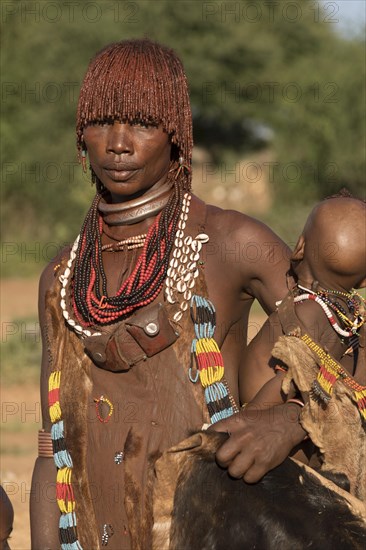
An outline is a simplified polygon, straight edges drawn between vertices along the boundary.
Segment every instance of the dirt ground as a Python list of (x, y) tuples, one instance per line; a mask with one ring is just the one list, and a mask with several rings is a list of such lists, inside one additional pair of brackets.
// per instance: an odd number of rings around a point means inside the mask
[[(31, 385), (7, 386), (2, 384), (0, 392), (1, 406), (1, 438), (0, 477), (1, 483), (9, 496), (14, 508), (14, 529), (9, 542), (12, 550), (30, 550), (29, 505), (29, 494), (33, 467), (37, 452), (37, 434), (40, 424), (40, 409), (39, 390), (37, 385)], [(2, 328), (7, 323), (16, 319), (33, 317), (37, 315), (38, 280), (34, 279), (27, 280), (21, 279), (1, 280), (1, 314)]]
[(32, 471), (37, 452), (37, 431), (40, 425), (40, 408), (38, 387), (20, 386), (10, 386), (1, 388), (2, 414), (1, 455), (1, 482), (14, 507), (14, 528), (10, 541), (11, 550), (30, 550), (29, 501)]
[[(29, 503), (32, 471), (37, 452), (37, 432), (41, 424), (39, 390), (37, 385), (1, 386), (1, 436), (0, 477), (1, 483), (9, 496), (14, 508), (14, 529), (9, 542), (12, 550), (30, 550)], [(2, 323), (21, 318), (30, 318), (37, 315), (37, 302), (38, 284), (37, 280), (12, 279), (0, 281), (1, 287), (1, 315)], [(264, 320), (264, 316), (257, 313), (251, 316), (249, 330), (249, 338), (253, 337)]]
[(37, 315), (38, 287), (38, 279), (29, 279), (13, 278), (11, 279), (4, 279), (0, 281), (1, 289), (1, 293), (0, 310), (2, 322), (7, 321), (11, 321), (15, 319), (31, 317)]

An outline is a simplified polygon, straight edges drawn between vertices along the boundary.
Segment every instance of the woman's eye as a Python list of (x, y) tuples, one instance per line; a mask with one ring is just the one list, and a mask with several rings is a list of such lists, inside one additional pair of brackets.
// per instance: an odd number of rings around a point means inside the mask
[(141, 127), (144, 128), (148, 128), (150, 126), (147, 122), (139, 121), (133, 121), (132, 125), (135, 126)]
[(158, 125), (152, 122), (144, 121), (140, 120), (136, 120), (131, 123), (132, 126), (135, 126), (146, 129), (157, 128), (158, 126)]

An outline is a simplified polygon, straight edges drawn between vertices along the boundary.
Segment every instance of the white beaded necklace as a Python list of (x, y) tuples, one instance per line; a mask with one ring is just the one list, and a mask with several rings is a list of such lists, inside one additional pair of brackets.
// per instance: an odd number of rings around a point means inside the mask
[(337, 333), (344, 337), (350, 337), (356, 333), (357, 327), (354, 326), (352, 329), (347, 331), (341, 328), (337, 322), (336, 319), (328, 306), (316, 293), (309, 289), (299, 284), (297, 286), (302, 290), (307, 292), (294, 298), (294, 304), (299, 302), (311, 299), (320, 305), (333, 328)]
[[(203, 233), (198, 234), (194, 239), (190, 236), (185, 236), (184, 230), (185, 230), (189, 212), (191, 197), (190, 193), (185, 193), (183, 200), (182, 210), (180, 216), (174, 242), (174, 248), (167, 272), (167, 277), (165, 283), (165, 294), (167, 301), (171, 304), (179, 303), (179, 309), (173, 314), (173, 320), (179, 322), (182, 317), (184, 312), (188, 309), (188, 305), (192, 295), (192, 291), (195, 285), (195, 280), (199, 274), (199, 270), (197, 266), (200, 256), (200, 252), (203, 244), (208, 242), (209, 238), (207, 234)], [(180, 303), (179, 294), (183, 295), (183, 299)]]
[(80, 233), (76, 239), (71, 249), (69, 259), (67, 263), (67, 266), (63, 274), (59, 277), (62, 287), (60, 292), (61, 298), (60, 304), (62, 311), (63, 316), (68, 324), (78, 335), (87, 337), (94, 336), (98, 336), (102, 334), (99, 332), (93, 332), (87, 329), (83, 329), (70, 315), (66, 308), (66, 289), (71, 271), (72, 265), (75, 259), (80, 237)]

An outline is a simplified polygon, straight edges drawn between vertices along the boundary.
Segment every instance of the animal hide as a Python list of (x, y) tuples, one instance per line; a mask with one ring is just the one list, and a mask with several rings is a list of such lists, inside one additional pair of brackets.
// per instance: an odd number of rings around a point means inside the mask
[(289, 458), (283, 464), (271, 471), (257, 484), (249, 484), (232, 478), (215, 463), (215, 452), (228, 435), (220, 433), (200, 432), (167, 451), (156, 463), (155, 470), (153, 550), (227, 550), (251, 550), (255, 548), (262, 550), (301, 550), (308, 548), (331, 550), (335, 548), (364, 550), (366, 537), (366, 510), (363, 503), (311, 469)]
[[(161, 452), (187, 436), (190, 432), (209, 420), (201, 385), (189, 383), (188, 372), (191, 356), (191, 343), (193, 336), (193, 327), (188, 311), (177, 325), (180, 336), (169, 348), (142, 364), (142, 368), (156, 371), (154, 375), (156, 400), (169, 412), (169, 421), (160, 442), (154, 444), (159, 448), (145, 456), (146, 445), (139, 449), (139, 437), (132, 428), (124, 450), (125, 477), (124, 481), (125, 493), (124, 505), (128, 521), (128, 528), (132, 549), (137, 550), (148, 550), (151, 546), (151, 534), (153, 521), (152, 506), (153, 462)], [(91, 492), (93, 481), (88, 470), (88, 431), (92, 423), (88, 420), (88, 406), (93, 386), (91, 373), (92, 361), (84, 352), (84, 341), (78, 338), (65, 324), (60, 306), (60, 282), (55, 277), (54, 288), (47, 292), (46, 301), (49, 362), (48, 376), (57, 366), (61, 371), (60, 400), (62, 415), (65, 422), (65, 442), (73, 461), (72, 478), (72, 485), (75, 496), (78, 538), (83, 548), (97, 550), (100, 546), (100, 536), (93, 504), (95, 500)], [(203, 273), (197, 278), (195, 289), (200, 293), (206, 292)], [(146, 461), (146, 467), (142, 488), (139, 473)], [(162, 378), (168, 369), (173, 371), (165, 384)], [(149, 443), (151, 436), (144, 432), (142, 436)], [(144, 509), (136, 512), (136, 503)], [(173, 407), (168, 408), (169, 403), (173, 403)]]
[(73, 489), (78, 508), (78, 514), (84, 521), (78, 523), (78, 538), (83, 541), (83, 547), (98, 550), (99, 546), (99, 540), (93, 508), (90, 504), (92, 500), (87, 474), (86, 463), (86, 454), (87, 398), (90, 393), (92, 384), (89, 375), (89, 360), (84, 353), (82, 342), (69, 331), (64, 329), (64, 322), (59, 304), (59, 293), (54, 291), (47, 293), (46, 299), (47, 303), (47, 313), (51, 321), (48, 325), (49, 329), (49, 339), (52, 344), (52, 363), (50, 367), (62, 364), (62, 381), (60, 390), (61, 408), (63, 417), (74, 418), (74, 422), (66, 423), (65, 435), (68, 439), (70, 452), (73, 458), (74, 465), (72, 475)]
[(272, 354), (289, 366), (283, 385), (283, 391), (287, 393), (292, 379), (301, 392), (305, 402), (300, 419), (302, 425), (322, 454), (322, 463), (321, 470), (344, 474), (349, 480), (351, 493), (366, 503), (366, 432), (361, 420), (359, 411), (354, 401), (353, 391), (340, 380), (335, 383), (332, 397), (328, 405), (324, 405), (321, 401), (309, 397), (313, 381), (316, 379), (319, 369), (319, 360), (316, 355), (302, 340), (295, 336), (282, 336), (275, 345)]

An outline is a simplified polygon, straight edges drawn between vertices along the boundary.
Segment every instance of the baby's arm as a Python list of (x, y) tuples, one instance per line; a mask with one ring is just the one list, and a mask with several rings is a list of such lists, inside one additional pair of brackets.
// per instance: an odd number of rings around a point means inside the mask
[[(248, 346), (246, 356), (239, 374), (241, 404), (250, 403), (264, 408), (268, 408), (277, 404), (281, 404), (296, 397), (296, 389), (292, 387), (290, 393), (285, 395), (281, 389), (286, 370), (286, 365), (280, 365), (278, 361), (273, 358), (271, 354), (274, 345), (283, 334), (283, 330), (278, 317), (278, 313), (274, 312), (268, 319), (256, 336)], [(297, 317), (303, 333), (307, 333), (310, 337), (337, 360), (341, 359), (346, 347), (331, 325), (319, 304), (312, 301), (305, 301), (295, 305)], [(362, 366), (358, 371), (362, 370)]]
[(257, 405), (261, 408), (267, 408), (284, 403), (289, 399), (293, 399), (296, 395), (296, 391), (294, 386), (292, 386), (290, 391), (288, 394), (284, 394), (282, 390), (282, 384), (286, 371), (283, 365), (276, 365), (275, 370), (275, 376), (272, 378), (264, 385), (250, 402), (251, 405)]
[(271, 354), (273, 347), (279, 337), (283, 335), (282, 328), (279, 321), (277, 312), (274, 312), (267, 320), (261, 329), (248, 346), (246, 356), (239, 374), (240, 392), (241, 404), (249, 402), (259, 404), (265, 408), (284, 403), (287, 398), (281, 391), (281, 386), (286, 370), (286, 366), (281, 364), (281, 362), (273, 358)]

